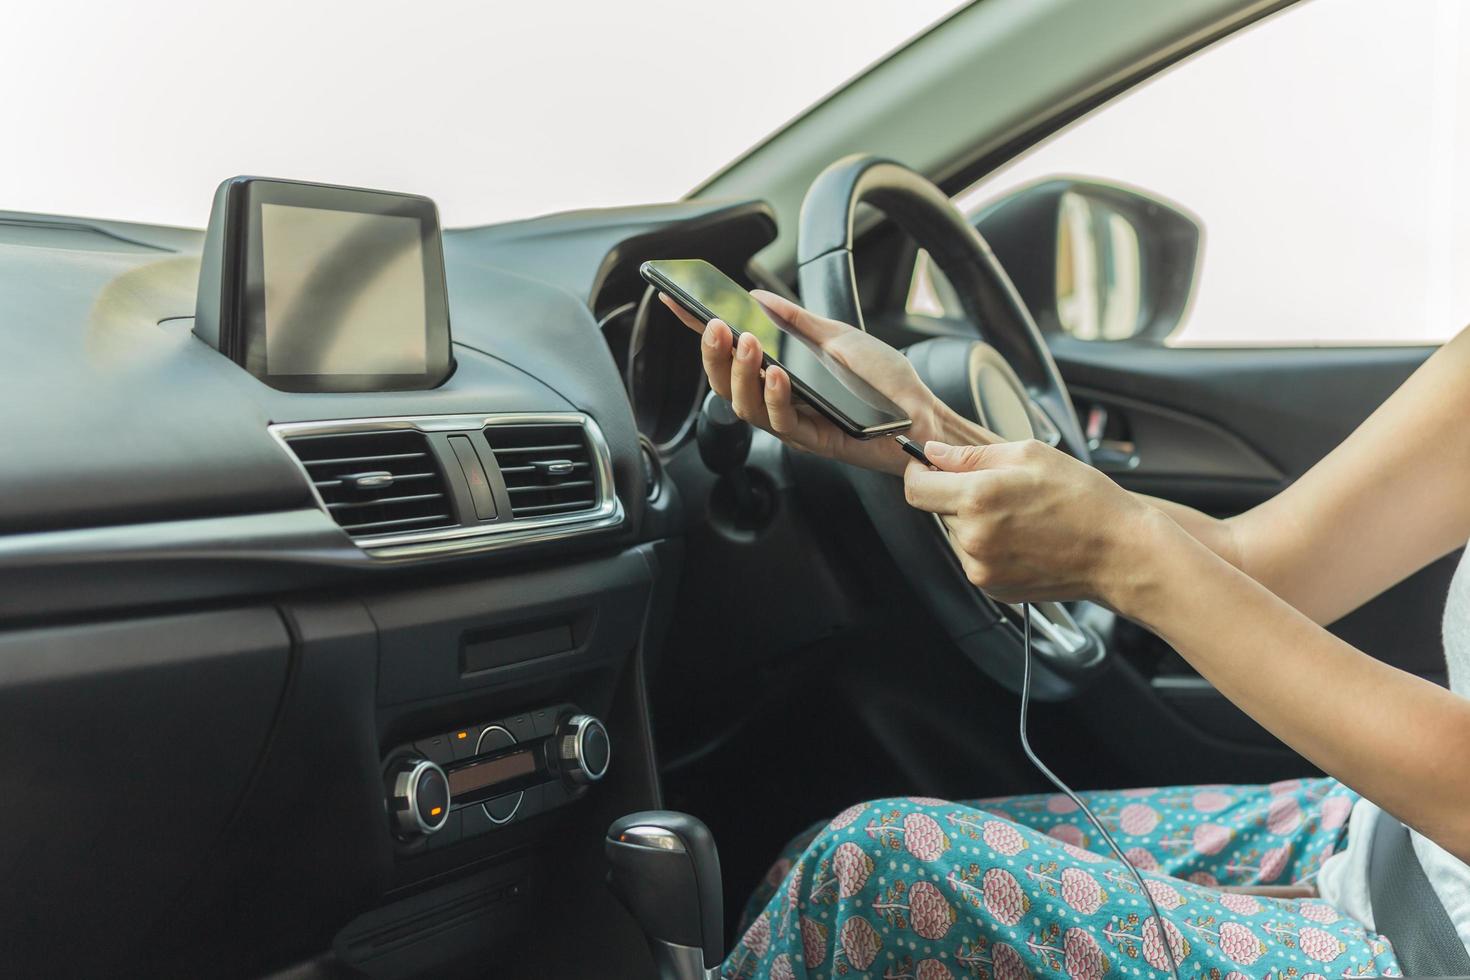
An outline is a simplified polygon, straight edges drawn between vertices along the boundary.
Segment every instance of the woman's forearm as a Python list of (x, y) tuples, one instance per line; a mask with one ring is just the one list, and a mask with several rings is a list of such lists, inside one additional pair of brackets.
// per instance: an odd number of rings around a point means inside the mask
[(1229, 522), (1208, 515), (1191, 507), (1171, 501), (1142, 494), (1135, 493), (1134, 496), (1167, 515), (1186, 532), (1230, 564), (1238, 568), (1243, 568), (1243, 559), (1233, 527)]
[(1435, 685), (1376, 660), (1334, 637), (1155, 510), (1119, 539), (1121, 565), (1114, 594), (1105, 597), (1116, 609), (1163, 637), (1225, 696), (1302, 755), (1463, 859), (1470, 856), (1470, 822), (1463, 819), (1470, 802), (1470, 757), (1452, 748), (1470, 742), (1470, 703)]

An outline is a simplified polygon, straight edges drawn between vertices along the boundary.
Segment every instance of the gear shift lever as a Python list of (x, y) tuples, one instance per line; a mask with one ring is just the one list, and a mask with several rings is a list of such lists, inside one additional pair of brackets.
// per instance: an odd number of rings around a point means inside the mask
[(716, 846), (708, 828), (697, 818), (674, 811), (641, 811), (619, 818), (608, 830), (605, 848), (612, 869), (608, 880), (615, 895), (629, 909), (645, 933), (658, 968), (660, 980), (716, 980), (723, 957), (721, 874)]

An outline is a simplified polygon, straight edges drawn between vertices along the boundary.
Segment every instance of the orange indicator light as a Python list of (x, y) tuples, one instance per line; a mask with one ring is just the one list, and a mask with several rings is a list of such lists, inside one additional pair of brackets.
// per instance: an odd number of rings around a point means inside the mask
[(455, 734), (456, 739), (462, 740), (466, 739), (468, 735), (467, 731), (460, 731)]
[(431, 809), (430, 813), (431, 817), (435, 817), (439, 815), (442, 811), (442, 807), (436, 806)]

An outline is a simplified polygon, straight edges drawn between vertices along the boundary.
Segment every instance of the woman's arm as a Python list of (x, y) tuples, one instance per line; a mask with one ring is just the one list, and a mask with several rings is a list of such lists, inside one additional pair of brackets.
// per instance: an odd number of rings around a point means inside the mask
[(1318, 623), (1330, 624), (1470, 538), (1470, 334), (1467, 330), (1437, 352), (1349, 438), (1286, 490), (1251, 510), (1223, 522), (1173, 502), (1144, 498), (1216, 553)]
[(1198, 510), (1176, 502), (1137, 493), (1134, 496), (1166, 514), (1183, 529), (1228, 562), (1237, 567), (1241, 567), (1242, 561), (1235, 531), (1236, 525), (1230, 521), (1212, 517)]
[(905, 475), (909, 501), (946, 519), (970, 580), (1005, 601), (1090, 597), (1107, 604), (1163, 637), (1223, 694), (1294, 749), (1464, 860), (1470, 856), (1470, 757), (1460, 749), (1470, 738), (1470, 701), (1370, 657), (1323, 630), (1313, 619), (1330, 620), (1470, 537), (1470, 342), (1463, 336), (1437, 354), (1351, 438), (1290, 490), (1237, 525), (1241, 568), (1229, 562), (1165, 511), (1123, 491), (1100, 473), (1036, 442), (964, 447), (931, 444), (925, 449), (942, 473), (913, 464)]
[(1462, 859), (1470, 857), (1470, 755), (1460, 749), (1470, 741), (1470, 702), (1436, 685), (1370, 657), (1329, 633), (1156, 512), (1138, 524), (1129, 544), (1119, 543), (1137, 570), (1104, 596), (1106, 602), (1161, 636), (1232, 702), (1301, 754)]
[(1171, 518), (1070, 457), (1034, 441), (977, 447), (925, 446), (940, 472), (913, 463), (905, 477), (910, 503), (940, 515), (949, 526), (970, 580), (1004, 602), (1085, 597), (1101, 601), (1160, 635), (1223, 694), (1292, 748), (1463, 859), (1470, 856), (1470, 755), (1459, 749), (1470, 741), (1470, 702), (1429, 682), (1375, 660), (1333, 636), (1185, 531)]

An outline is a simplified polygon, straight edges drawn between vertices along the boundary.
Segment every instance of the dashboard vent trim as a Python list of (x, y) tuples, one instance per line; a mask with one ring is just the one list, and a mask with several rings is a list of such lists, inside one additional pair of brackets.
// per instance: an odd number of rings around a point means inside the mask
[(412, 429), (388, 430), (360, 432), (303, 434), (286, 438), (287, 446), (304, 467), (323, 508), (354, 539), (385, 534), (450, 527), (458, 524), (443, 473), (424, 433)]
[(486, 426), (484, 437), (494, 457), (508, 496), (513, 521), (551, 514), (569, 514), (596, 508), (599, 496), (598, 479), (585, 429), (577, 424), (509, 424)]
[[(458, 434), (485, 439), (488, 447), (508, 440), (496, 435), (503, 430), (554, 429), (577, 439), (531, 445), (576, 447), (553, 457), (534, 452), (547, 477), (566, 485), (586, 479), (591, 486), (552, 491), (557, 499), (576, 500), (580, 506), (534, 510), (535, 504), (522, 504), (510, 519), (460, 524), (450, 498), (447, 526), (376, 527), (349, 536), (371, 558), (383, 560), (414, 560), (512, 547), (606, 530), (623, 525), (626, 513), (615, 491), (610, 450), (596, 421), (581, 412), (408, 416), (273, 424), (268, 430), (307, 478), (319, 509), (336, 521), (336, 512), (358, 508), (331, 507), (337, 486), (316, 484), (351, 478), (351, 493), (382, 493), (390, 497), (408, 496), (394, 466), (417, 462), (380, 459), (370, 469), (351, 466), (316, 466), (317, 478), (293, 448), (299, 443), (311, 448), (335, 445), (327, 440), (338, 437), (387, 436), (422, 442), (439, 476), (441, 491), (451, 498), (445, 471), (452, 459), (438, 434)], [(340, 460), (357, 458), (350, 455), (313, 457)], [(565, 472), (557, 463), (573, 463), (571, 472)], [(531, 490), (507, 496), (535, 497)]]

